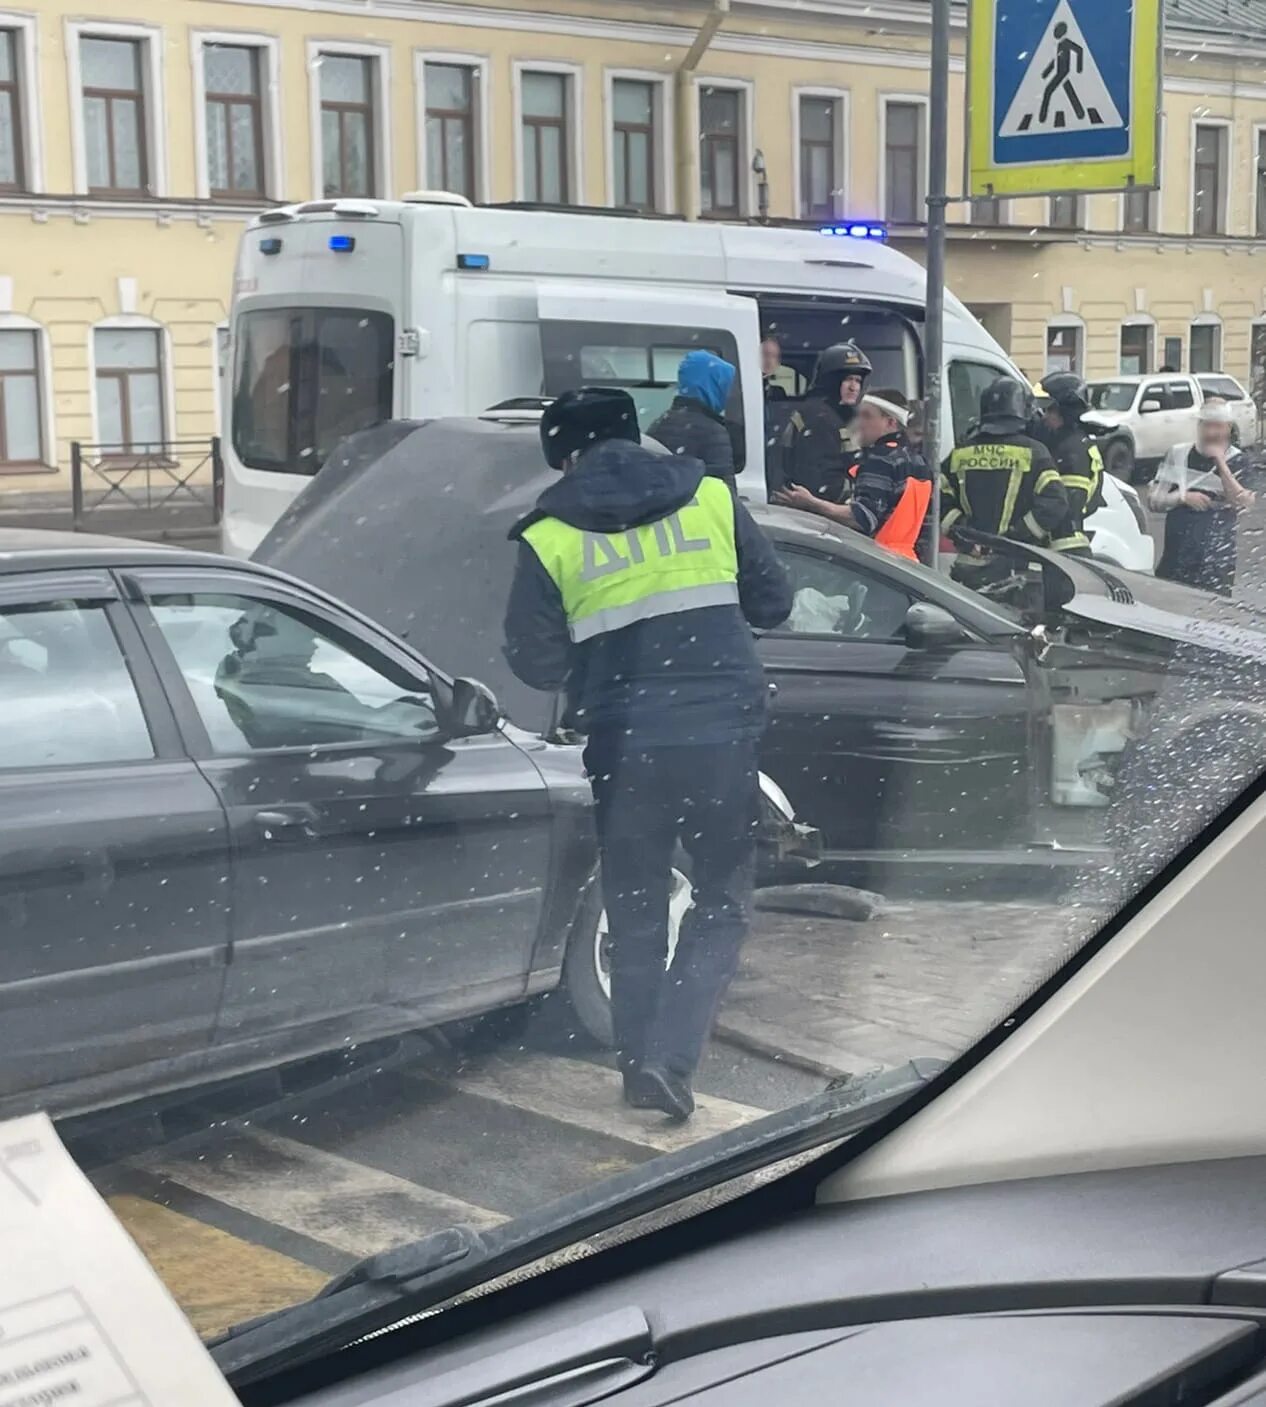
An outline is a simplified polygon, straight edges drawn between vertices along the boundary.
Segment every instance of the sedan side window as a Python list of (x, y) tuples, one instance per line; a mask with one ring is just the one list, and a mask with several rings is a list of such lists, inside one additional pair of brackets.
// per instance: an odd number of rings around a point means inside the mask
[(898, 638), (913, 597), (888, 582), (857, 570), (841, 560), (775, 545), (793, 586), (793, 610), (781, 632), (816, 635), (834, 635), (856, 639), (892, 640)]
[(64, 600), (6, 607), (0, 611), (0, 695), (3, 699), (3, 725), (0, 729), (0, 769), (115, 763), (153, 758), (154, 748), (132, 676), (102, 603)]
[(360, 742), (419, 741), (439, 735), (433, 696), (413, 677), (356, 640), (287, 607), (231, 593), (157, 594), (150, 599), (150, 609), (178, 665), (216, 753)]

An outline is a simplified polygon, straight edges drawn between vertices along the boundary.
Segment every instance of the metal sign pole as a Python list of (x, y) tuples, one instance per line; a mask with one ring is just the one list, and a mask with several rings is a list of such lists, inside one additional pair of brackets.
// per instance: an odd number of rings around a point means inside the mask
[(929, 461), (933, 487), (930, 511), (932, 516), (931, 567), (938, 568), (940, 557), (941, 484), (940, 479), (943, 392), (945, 257), (946, 234), (950, 35), (950, 0), (932, 0), (932, 17), (927, 224), (925, 367), (924, 449)]

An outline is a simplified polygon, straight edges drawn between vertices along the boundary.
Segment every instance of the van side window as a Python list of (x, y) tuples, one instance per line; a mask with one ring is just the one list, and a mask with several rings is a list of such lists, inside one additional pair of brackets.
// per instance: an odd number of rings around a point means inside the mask
[(948, 374), (949, 396), (955, 445), (961, 445), (965, 440), (973, 424), (978, 421), (981, 395), (987, 387), (1006, 373), (997, 367), (968, 361), (955, 360), (949, 364)]
[(724, 415), (734, 426), (743, 424), (741, 377), (738, 348), (732, 333), (717, 329), (621, 324), (592, 324), (569, 321), (541, 321), (540, 332), (544, 366), (544, 394), (551, 397), (583, 385), (608, 385), (628, 390), (636, 404), (639, 423), (644, 430), (668, 408), (674, 397), (679, 362), (690, 350), (710, 351), (736, 367), (736, 377)]

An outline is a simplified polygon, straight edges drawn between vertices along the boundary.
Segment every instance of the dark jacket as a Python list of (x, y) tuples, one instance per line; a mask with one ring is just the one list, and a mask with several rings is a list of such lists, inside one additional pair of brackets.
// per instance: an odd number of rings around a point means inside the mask
[(831, 399), (825, 394), (811, 393), (796, 403), (776, 444), (769, 447), (772, 452), (767, 457), (767, 486), (770, 496), (787, 485), (802, 485), (816, 495), (836, 503), (844, 501), (851, 486), (849, 471), (856, 459), (856, 442), (850, 427), (856, 413), (855, 407), (838, 404), (838, 386)]
[[(765, 721), (767, 687), (752, 639), (752, 628), (770, 629), (785, 621), (792, 607), (791, 585), (771, 546), (740, 502), (734, 501), (740, 604), (692, 610), (642, 621), (573, 645), (559, 590), (530, 545), (522, 540), (505, 620), (507, 660), (517, 677), (530, 687), (547, 691), (567, 690), (568, 724), (591, 734), (604, 733), (633, 748), (723, 742), (760, 737)], [(510, 533), (515, 541), (532, 522), (548, 516), (589, 531), (615, 532), (657, 521), (689, 503), (705, 475), (702, 464), (692, 458), (659, 456), (639, 445), (609, 439), (584, 454), (576, 468), (542, 494), (535, 510)]]
[(695, 399), (678, 395), (664, 414), (649, 427), (647, 435), (661, 444), (673, 454), (685, 456), (702, 462), (706, 473), (733, 484), (736, 472), (734, 445), (726, 420)]
[(1075, 425), (1066, 425), (1058, 430), (1047, 430), (1042, 438), (1054, 458), (1068, 497), (1068, 512), (1065, 521), (1052, 535), (1052, 545), (1059, 550), (1089, 551), (1089, 540), (1084, 531), (1086, 518), (1103, 506), (1102, 470), (1092, 459), (1090, 449), (1092, 441), (1082, 429)]
[[(952, 452), (942, 468), (942, 528), (945, 532), (966, 528), (1031, 544), (1046, 545), (1068, 518), (1068, 497), (1053, 459), (1046, 446), (1022, 431), (1002, 432), (981, 428), (973, 433), (966, 444)], [(1012, 494), (1012, 468), (1020, 481)]]
[(849, 501), (857, 528), (867, 536), (873, 538), (888, 520), (904, 493), (908, 479), (928, 480), (930, 476), (924, 460), (910, 445), (904, 433), (899, 431), (858, 452), (852, 497)]

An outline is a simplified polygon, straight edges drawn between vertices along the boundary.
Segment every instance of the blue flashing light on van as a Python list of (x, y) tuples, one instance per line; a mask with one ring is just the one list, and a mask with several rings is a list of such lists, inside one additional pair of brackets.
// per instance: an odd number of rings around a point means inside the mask
[(879, 224), (856, 222), (833, 224), (820, 227), (820, 233), (830, 236), (885, 241), (888, 237), (888, 231), (886, 226)]
[(336, 234), (329, 237), (329, 249), (334, 252), (352, 252), (355, 247), (355, 237), (343, 234)]

